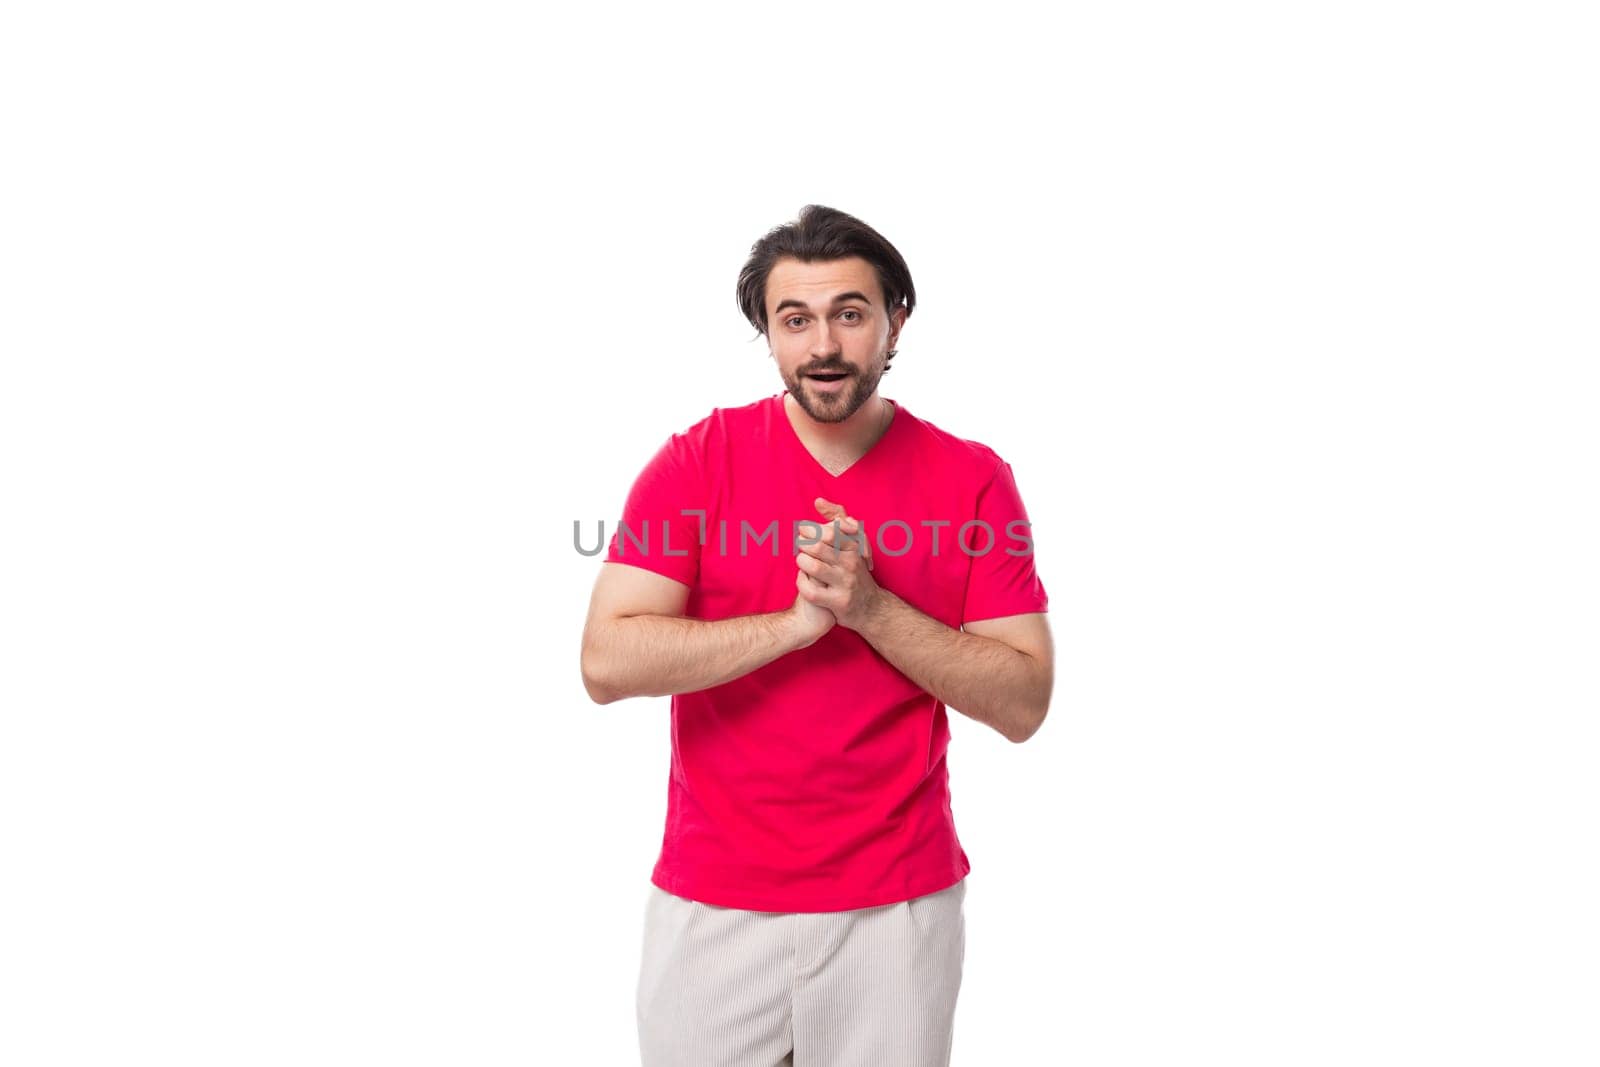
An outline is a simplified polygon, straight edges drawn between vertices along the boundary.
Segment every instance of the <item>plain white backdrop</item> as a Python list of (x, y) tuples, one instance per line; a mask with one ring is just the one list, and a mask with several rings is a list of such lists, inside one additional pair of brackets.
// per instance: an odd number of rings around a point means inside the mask
[(920, 298), (882, 392), (1011, 461), (1029, 511), (1058, 650), (1055, 699), (1045, 727), (1023, 746), (952, 713), (952, 807), (973, 867), (954, 1063), (1089, 1065), (1593, 1064), (1600, 1055), (1597, 610), (1597, 39), (1578, 4), (983, 5), (956, 13), (856, 4), (559, 8), (477, 4), (15, 5), (0, 20), (0, 708), (0, 1059), (9, 1064), (636, 1064), (633, 1000), (649, 872), (661, 843), (668, 771), (668, 701), (588, 702), (577, 671), (580, 629), (598, 562), (573, 550), (572, 522), (615, 521), (631, 479), (667, 433), (781, 387), (733, 296), (750, 243), (812, 201), (862, 216), (907, 256)]

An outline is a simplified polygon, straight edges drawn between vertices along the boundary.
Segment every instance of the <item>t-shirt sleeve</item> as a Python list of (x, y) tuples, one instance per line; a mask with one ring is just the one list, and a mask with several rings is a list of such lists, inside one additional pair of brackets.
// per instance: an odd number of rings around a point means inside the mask
[(703, 515), (692, 512), (704, 508), (698, 462), (684, 434), (674, 434), (659, 448), (637, 476), (627, 496), (620, 521), (609, 542), (606, 559), (646, 569), (693, 587), (698, 573)]
[(972, 557), (962, 615), (962, 623), (1006, 616), (1047, 611), (1048, 597), (1034, 566), (1031, 527), (1010, 466), (1002, 461), (978, 497), (975, 518), (987, 524), (992, 533), (992, 540), (981, 525), (965, 525), (961, 543)]

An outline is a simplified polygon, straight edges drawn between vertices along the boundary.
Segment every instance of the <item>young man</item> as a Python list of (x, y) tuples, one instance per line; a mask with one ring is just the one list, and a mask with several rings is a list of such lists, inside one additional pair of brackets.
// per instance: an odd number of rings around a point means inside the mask
[(948, 1064), (966, 938), (962, 905), (970, 865), (955, 833), (945, 760), (951, 707), (1021, 743), (1039, 729), (1050, 700), (1054, 673), (1046, 594), (1033, 565), (1027, 517), (1009, 466), (989, 447), (948, 434), (876, 391), (916, 297), (902, 256), (875, 230), (845, 213), (814, 205), (755, 244), (737, 285), (741, 309), (768, 341), (786, 390), (742, 407), (721, 408), (665, 442), (635, 481), (593, 592), (580, 658), (586, 690), (597, 703), (672, 694), (672, 754), (664, 844), (651, 878), (636, 1009), (644, 1067), (926, 1067)]

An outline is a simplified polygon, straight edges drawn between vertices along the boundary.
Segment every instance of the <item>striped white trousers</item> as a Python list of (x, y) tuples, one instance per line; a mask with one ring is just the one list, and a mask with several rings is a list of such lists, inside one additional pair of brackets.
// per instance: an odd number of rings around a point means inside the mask
[(835, 912), (762, 912), (723, 907), (684, 899), (650, 884), (636, 1003), (642, 1067), (948, 1067), (965, 947), (965, 877), (950, 888), (894, 904)]

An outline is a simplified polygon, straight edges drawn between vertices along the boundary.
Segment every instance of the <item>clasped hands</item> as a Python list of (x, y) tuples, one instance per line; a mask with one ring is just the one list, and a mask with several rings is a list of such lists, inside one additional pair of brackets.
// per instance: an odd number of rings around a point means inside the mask
[[(818, 496), (813, 502), (822, 518), (820, 535), (814, 538), (796, 537), (796, 581), (798, 596), (794, 607), (811, 639), (815, 640), (835, 624), (859, 631), (879, 601), (882, 592), (872, 575), (872, 560), (870, 547), (859, 520), (847, 515), (843, 506)], [(836, 539), (834, 525), (836, 520), (841, 536)]]

